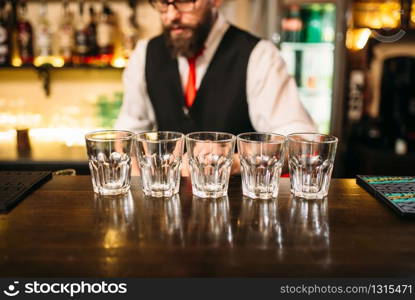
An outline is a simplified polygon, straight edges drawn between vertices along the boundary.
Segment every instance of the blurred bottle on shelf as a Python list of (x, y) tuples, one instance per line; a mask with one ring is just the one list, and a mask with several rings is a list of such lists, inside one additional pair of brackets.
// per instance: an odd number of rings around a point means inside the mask
[(63, 60), (65, 64), (72, 64), (72, 59), (74, 43), (74, 36), (73, 17), (73, 13), (70, 11), (68, 6), (69, 4), (68, 0), (64, 0), (62, 5), (63, 11), (63, 15), (59, 26), (58, 33), (58, 51), (59, 55)]
[(11, 9), (9, 23), (10, 45), (10, 64), (15, 67), (19, 67), (22, 65), (22, 61), (20, 55), (18, 39), (17, 19), (17, 3), (15, 2), (7, 2), (11, 4)]
[(0, 66), (8, 65), (10, 62), (10, 43), (9, 20), (9, 16), (8, 11), (6, 8), (6, 1), (4, 0), (0, 0)]
[(114, 51), (114, 38), (115, 28), (114, 15), (111, 9), (108, 4), (109, 3), (104, 2), (102, 8), (102, 12), (99, 21), (97, 25), (97, 42), (99, 50), (98, 58), (100, 63), (104, 65), (109, 65), (113, 59)]
[[(62, 0), (58, 5), (62, 7), (57, 19), (48, 18), (48, 7), (50, 10), (55, 3), (49, 5), (49, 0), (21, 0), (17, 1), (7, 0), (0, 0), (0, 65), (11, 65), (18, 67), (25, 65), (33, 65), (38, 66), (48, 64), (57, 67), (72, 65), (78, 66), (82, 65), (124, 67), (138, 40), (137, 4), (138, 0), (128, 0), (130, 10), (123, 12), (128, 20), (121, 26), (108, 0), (102, 0), (99, 8), (95, 2), (86, 4), (86, 0)], [(31, 24), (28, 18), (28, 3), (30, 3), (29, 9), (39, 9), (39, 14), (35, 24)], [(71, 11), (71, 4), (77, 5), (77, 10)]]
[(300, 7), (297, 5), (291, 5), (288, 9), (286, 16), (282, 20), (282, 42), (301, 42), (301, 37), (303, 26), (303, 22), (300, 15)]
[(86, 64), (89, 49), (88, 48), (88, 40), (87, 25), (85, 20), (84, 9), (85, 5), (84, 0), (80, 0), (78, 6), (79, 10), (76, 23), (75, 21), (75, 49), (73, 57), (73, 63), (77, 65), (81, 65)]
[(47, 15), (47, 4), (45, 0), (43, 0), (40, 6), (40, 12), (38, 21), (37, 25), (35, 29), (37, 29), (36, 34), (36, 57), (34, 63), (37, 67), (45, 64), (52, 64), (53, 60), (52, 53), (52, 46), (53, 34), (51, 29), (51, 25), (49, 22)]
[(97, 37), (97, 16), (93, 5), (91, 4), (89, 8), (89, 14), (90, 18), (89, 23), (86, 30), (87, 32), (88, 53), (87, 62), (89, 64), (94, 64), (97, 58), (99, 49), (98, 50)]
[(321, 5), (317, 4), (313, 4), (308, 7), (308, 17), (305, 28), (305, 42), (310, 43), (320, 43), (322, 39), (321, 40), (322, 32), (322, 26), (321, 9)]
[(297, 86), (301, 85), (302, 62), (303, 56), (302, 50), (294, 47), (296, 46), (291, 47), (288, 43), (298, 43), (302, 42), (302, 37), (303, 27), (304, 23), (301, 17), (301, 10), (299, 5), (289, 5), (287, 9), (285, 16), (282, 20), (282, 39), (281, 37), (282, 44), (281, 48), (285, 59), (287, 62), (290, 74), (293, 76), (296, 82)]
[(335, 32), (335, 5), (333, 4), (328, 3), (323, 6), (322, 14), (322, 36), (321, 38), (322, 42), (327, 42), (332, 43), (334, 42)]
[(33, 28), (31, 24), (27, 18), (27, 4), (25, 0), (23, 0), (19, 3), (18, 10), (17, 33), (17, 45), (20, 58), (21, 64), (25, 65), (32, 64), (34, 59), (33, 38)]
[(138, 40), (138, 27), (136, 9), (137, 5), (137, 1), (135, 0), (129, 0), (130, 12), (130, 17), (129, 15), (128, 21), (123, 31), (123, 47), (124, 53), (123, 55), (125, 59), (128, 59), (134, 49), (135, 46)]

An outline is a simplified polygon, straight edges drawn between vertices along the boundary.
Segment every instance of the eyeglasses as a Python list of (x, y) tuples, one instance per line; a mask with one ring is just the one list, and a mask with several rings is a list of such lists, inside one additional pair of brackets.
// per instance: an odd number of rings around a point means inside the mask
[(177, 11), (182, 12), (189, 12), (193, 11), (195, 7), (195, 2), (198, 0), (175, 0), (171, 1), (165, 0), (150, 0), (150, 4), (156, 9), (160, 12), (163, 13), (167, 12), (169, 5), (173, 5)]

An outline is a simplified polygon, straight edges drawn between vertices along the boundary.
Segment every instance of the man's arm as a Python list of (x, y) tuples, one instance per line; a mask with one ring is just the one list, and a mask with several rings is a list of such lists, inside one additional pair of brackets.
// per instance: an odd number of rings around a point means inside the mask
[(147, 91), (145, 76), (145, 64), (146, 52), (148, 40), (138, 41), (137, 45), (130, 58), (127, 66), (123, 73), (124, 96), (122, 106), (115, 125), (115, 129), (120, 129), (129, 130), (135, 132), (140, 132), (154, 129), (156, 125), (154, 113)]
[(247, 97), (251, 122), (256, 131), (271, 132), (277, 133), (285, 135), (295, 132), (316, 132), (316, 127), (310, 116), (306, 111), (299, 99), (294, 79), (287, 72), (285, 63), (282, 58), (278, 49), (269, 41), (261, 40), (254, 49), (251, 54), (248, 65), (247, 76)]

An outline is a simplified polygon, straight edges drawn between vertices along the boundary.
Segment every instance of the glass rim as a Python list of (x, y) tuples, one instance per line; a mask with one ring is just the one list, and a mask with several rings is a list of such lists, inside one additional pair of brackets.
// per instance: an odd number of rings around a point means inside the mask
[[(319, 133), (307, 132), (300, 132), (296, 133), (292, 133), (287, 136), (287, 140), (288, 142), (292, 142), (306, 144), (333, 144), (338, 142), (338, 138), (336, 136), (332, 135)], [(309, 141), (297, 140), (291, 139), (295, 136), (301, 136), (303, 135), (314, 136), (318, 136), (328, 138), (331, 140), (317, 141)]]
[[(158, 143), (161, 142), (174, 142), (184, 138), (185, 135), (183, 133), (174, 131), (148, 131), (144, 132), (141, 132), (136, 134), (135, 139), (140, 142)], [(175, 137), (158, 140), (152, 140), (140, 137), (141, 135), (152, 134), (150, 133), (155, 133), (160, 134), (158, 133), (169, 134), (175, 134), (180, 136), (176, 137)]]
[[(85, 139), (88, 141), (101, 142), (105, 142), (113, 140), (127, 140), (133, 138), (136, 134), (133, 132), (126, 130), (95, 130), (97, 131), (92, 131), (85, 134)], [(101, 134), (105, 134), (105, 133), (109, 134), (116, 133), (123, 133), (127, 134), (126, 136), (109, 138), (105, 138), (93, 137), (95, 135)]]
[[(209, 142), (222, 143), (231, 142), (236, 140), (236, 136), (233, 134), (225, 132), (205, 131), (201, 131), (197, 132), (193, 132), (186, 134), (186, 140), (197, 142), (207, 143)], [(195, 134), (220, 134), (229, 136), (229, 138), (220, 140), (202, 140), (191, 137), (189, 136), (193, 135), (197, 135)]]
[[(247, 133), (242, 133), (238, 135), (237, 136), (237, 140), (240, 141), (248, 143), (256, 143), (256, 144), (260, 143), (277, 144), (281, 144), (286, 142), (287, 141), (287, 137), (284, 135), (275, 133), (267, 132), (245, 132)], [(283, 139), (283, 141), (255, 141), (240, 137), (244, 135), (266, 135), (276, 137), (282, 137)]]

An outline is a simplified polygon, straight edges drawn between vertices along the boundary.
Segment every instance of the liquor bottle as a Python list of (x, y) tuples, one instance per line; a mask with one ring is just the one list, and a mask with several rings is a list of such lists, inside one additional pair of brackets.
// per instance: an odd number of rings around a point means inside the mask
[(10, 41), (8, 23), (8, 16), (6, 8), (6, 3), (4, 0), (0, 0), (0, 65), (5, 65), (9, 64), (10, 60)]
[(136, 18), (137, 16), (136, 11), (137, 1), (135, 0), (129, 0), (129, 4), (131, 12), (126, 25), (123, 32), (123, 54), (124, 58), (128, 59), (134, 48), (138, 40), (138, 24)]
[(18, 37), (19, 36), (18, 31), (17, 25), (18, 21), (17, 13), (18, 7), (17, 2), (8, 2), (9, 6), (11, 6), (11, 8), (9, 16), (9, 22), (10, 44), (10, 62), (12, 66), (16, 67), (20, 67), (22, 64), (22, 60), (20, 56), (20, 53)]
[(334, 42), (335, 32), (335, 8), (334, 4), (332, 4), (328, 3), (323, 6), (322, 27), (322, 42), (326, 42), (330, 43)]
[(90, 64), (94, 64), (98, 54), (97, 33), (97, 19), (95, 11), (93, 6), (92, 4), (89, 8), (89, 10), (90, 20), (86, 30), (87, 34), (87, 38), (88, 48), (89, 52), (88, 53), (87, 63)]
[(115, 32), (114, 23), (114, 19), (112, 11), (106, 2), (103, 3), (103, 8), (100, 20), (97, 25), (97, 42), (99, 49), (99, 59), (102, 64), (107, 65), (111, 62), (114, 54), (114, 30)]
[(303, 28), (303, 24), (302, 20), (300, 16), (300, 7), (297, 5), (291, 5), (288, 10), (287, 16), (282, 20), (282, 41), (285, 42), (301, 42), (301, 33)]
[(86, 23), (84, 17), (84, 1), (82, 0), (79, 3), (79, 12), (78, 19), (76, 23), (75, 34), (75, 53), (72, 61), (76, 64), (84, 64), (87, 62), (88, 50), (88, 45), (87, 28)]
[(26, 1), (22, 0), (19, 4), (18, 10), (17, 33), (17, 39), (18, 49), (22, 65), (23, 64), (32, 64), (34, 56), (33, 45), (33, 28), (31, 24), (27, 19), (26, 14), (27, 16), (27, 5)]
[(313, 4), (310, 6), (309, 13), (310, 13), (307, 24), (306, 25), (306, 42), (309, 43), (320, 43), (321, 41), (322, 29), (321, 10), (321, 6), (318, 4)]
[(49, 21), (47, 17), (47, 3), (43, 0), (40, 7), (40, 13), (37, 27), (36, 46), (36, 56), (35, 65), (41, 65), (48, 62), (52, 56), (52, 38), (53, 40), (51, 28)]
[(63, 14), (62, 21), (59, 26), (58, 33), (59, 31), (58, 37), (59, 35), (58, 46), (58, 51), (60, 56), (64, 61), (65, 64), (71, 64), (72, 60), (74, 41), (73, 15), (71, 11), (69, 10), (68, 5), (68, 0), (63, 1)]

